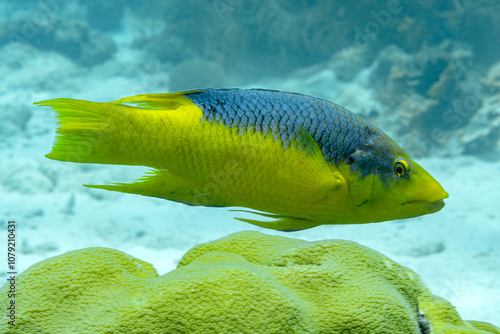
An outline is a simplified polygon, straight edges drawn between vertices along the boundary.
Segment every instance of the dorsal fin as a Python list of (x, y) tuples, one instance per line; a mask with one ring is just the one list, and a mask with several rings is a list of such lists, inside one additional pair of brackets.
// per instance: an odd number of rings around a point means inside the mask
[(198, 92), (203, 90), (194, 90), (192, 91), (184, 91), (172, 93), (165, 93), (143, 94), (127, 97), (117, 100), (113, 101), (111, 103), (132, 105), (138, 107), (152, 109), (165, 109), (169, 110), (176, 109), (181, 105), (188, 103), (192, 103), (192, 101), (188, 99), (184, 99), (180, 98), (187, 94)]

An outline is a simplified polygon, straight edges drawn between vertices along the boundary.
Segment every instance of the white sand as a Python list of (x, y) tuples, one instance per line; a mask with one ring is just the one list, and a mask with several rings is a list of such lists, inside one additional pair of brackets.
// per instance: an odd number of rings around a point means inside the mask
[[(153, 264), (160, 274), (174, 269), (182, 254), (193, 246), (245, 229), (258, 229), (265, 232), (310, 240), (331, 239), (349, 239), (376, 249), (420, 274), (433, 292), (451, 301), (458, 309), (464, 319), (488, 321), (500, 326), (500, 180), (500, 164), (481, 161), (472, 157), (423, 159), (419, 161), (444, 187), (450, 194), (446, 207), (437, 214), (401, 221), (351, 226), (324, 226), (302, 232), (282, 233), (260, 229), (232, 219), (233, 214), (224, 209), (190, 207), (157, 199), (84, 188), (81, 184), (101, 184), (109, 182), (128, 182), (140, 176), (145, 169), (119, 166), (71, 164), (48, 160), (44, 156), (51, 148), (55, 127), (54, 115), (50, 110), (31, 106), (32, 101), (63, 96), (97, 100), (111, 100), (145, 91), (147, 85), (151, 91), (162, 91), (161, 82), (147, 83), (147, 75), (121, 76), (116, 62), (128, 63), (130, 55), (120, 54), (96, 71), (82, 70), (61, 56), (20, 46), (19, 52), (23, 57), (20, 67), (3, 63), (1, 70), (7, 80), (0, 81), (2, 117), (10, 118), (2, 132), (0, 171), (0, 216), (4, 219), (15, 219), (18, 226), (18, 270), (22, 271), (34, 263), (49, 257), (79, 248), (99, 246), (116, 248)], [(321, 86), (336, 86), (336, 80), (324, 72), (310, 74), (306, 94)], [(299, 90), (303, 83), (301, 78), (283, 83), (268, 82), (274, 88)], [(357, 86), (350, 86), (341, 93), (369, 97), (369, 92)], [(34, 114), (21, 128), (15, 126), (23, 108)], [(1, 51), (5, 57), (14, 50), (5, 48)], [(326, 92), (318, 88), (317, 95)]]

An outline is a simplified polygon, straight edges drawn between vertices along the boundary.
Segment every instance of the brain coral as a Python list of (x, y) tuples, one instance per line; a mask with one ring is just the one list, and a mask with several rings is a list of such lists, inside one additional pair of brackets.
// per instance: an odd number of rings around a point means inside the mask
[[(500, 333), (499, 329), (490, 324), (463, 321), (449, 303), (431, 295), (414, 272), (390, 260), (381, 254), (353, 242), (338, 240), (311, 242), (247, 231), (233, 234), (222, 239), (194, 247), (184, 256), (176, 270), (159, 277), (151, 265), (115, 250), (102, 248), (91, 248), (74, 251), (40, 262), (19, 275), (16, 282), (16, 324), (14, 328), (4, 320), (0, 325), (0, 333), (262, 333), (392, 333), (435, 333)], [(7, 306), (6, 293), (9, 288), (6, 284), (1, 290), (3, 311)]]

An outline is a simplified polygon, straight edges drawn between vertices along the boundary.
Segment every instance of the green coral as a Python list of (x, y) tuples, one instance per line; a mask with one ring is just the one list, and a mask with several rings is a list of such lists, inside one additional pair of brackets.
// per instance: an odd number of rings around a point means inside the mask
[[(16, 328), (3, 321), (0, 325), (0, 332), (5, 333), (277, 333), (432, 333), (450, 333), (500, 333), (499, 329), (490, 324), (463, 321), (449, 303), (431, 295), (414, 272), (365, 247), (349, 241), (333, 240), (310, 242), (246, 231), (234, 234), (222, 239), (195, 247), (184, 256), (176, 270), (159, 277), (151, 265), (115, 250), (102, 248), (90, 248), (71, 252), (40, 262), (19, 275), (16, 284)], [(6, 309), (9, 301), (3, 298), (1, 308)], [(0, 291), (5, 296), (9, 287), (5, 285)]]

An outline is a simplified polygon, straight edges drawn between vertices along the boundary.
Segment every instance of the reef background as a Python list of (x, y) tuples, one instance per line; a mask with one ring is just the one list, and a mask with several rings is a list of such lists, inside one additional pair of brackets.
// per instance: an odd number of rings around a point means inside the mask
[[(329, 99), (369, 119), (396, 140), (451, 193), (445, 208), (437, 214), (408, 220), (356, 226), (326, 226), (287, 235), (308, 240), (349, 239), (371, 247), (419, 273), (432, 291), (453, 303), (464, 318), (500, 323), (500, 97), (500, 3), (494, 0), (396, 1), (308, 1), (177, 0), (144, 2), (132, 1), (25, 0), (14, 2), (0, 1), (0, 215), (4, 232), (8, 218), (18, 221), (18, 271), (51, 256), (81, 247), (100, 246), (116, 248), (153, 263), (160, 273), (173, 269), (183, 253), (195, 245), (244, 229), (262, 229), (233, 220), (227, 209), (190, 207), (153, 198), (87, 189), (80, 185), (135, 180), (145, 168), (101, 165), (81, 165), (48, 160), (44, 156), (51, 148), (56, 126), (51, 110), (33, 107), (32, 101), (61, 97), (108, 101), (135, 94), (209, 87), (261, 87), (299, 92)], [(2, 264), (0, 278), (5, 280), (6, 268)], [(4, 247), (7, 232), (0, 243)]]

